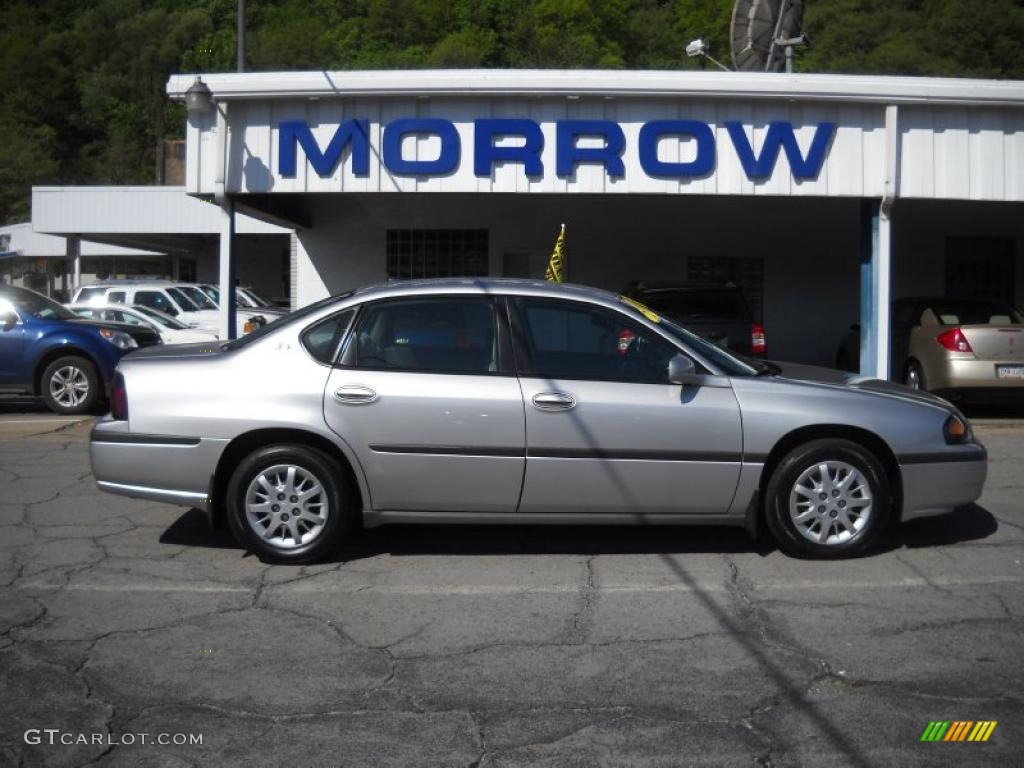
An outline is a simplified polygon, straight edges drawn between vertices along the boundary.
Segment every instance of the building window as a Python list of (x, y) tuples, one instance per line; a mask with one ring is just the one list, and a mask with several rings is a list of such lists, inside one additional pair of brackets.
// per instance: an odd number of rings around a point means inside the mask
[(386, 231), (387, 277), (399, 279), (447, 277), (480, 277), (489, 275), (489, 234), (487, 229), (402, 229)]
[(687, 261), (689, 279), (725, 283), (732, 283), (739, 287), (749, 306), (755, 322), (763, 322), (764, 272), (764, 259), (760, 257), (736, 257), (690, 256)]

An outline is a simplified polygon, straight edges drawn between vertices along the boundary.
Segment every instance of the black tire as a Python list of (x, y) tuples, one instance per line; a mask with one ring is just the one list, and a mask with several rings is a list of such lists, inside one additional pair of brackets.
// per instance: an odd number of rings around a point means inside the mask
[[(859, 444), (845, 439), (833, 438), (811, 441), (794, 449), (782, 459), (773, 472), (765, 492), (765, 517), (767, 525), (782, 550), (791, 556), (816, 559), (835, 559), (855, 556), (871, 547), (888, 525), (892, 507), (892, 493), (884, 467), (874, 455)], [(793, 490), (801, 476), (823, 462), (841, 462), (857, 470), (866, 484), (871, 498), (870, 509), (860, 527), (845, 540), (823, 543), (812, 541), (802, 533), (790, 513), (791, 494), (796, 498), (803, 498)], [(818, 523), (811, 522), (803, 528), (813, 534), (819, 534), (826, 522), (838, 540), (840, 533), (839, 522), (829, 522), (843, 512), (837, 506), (841, 500), (833, 500), (830, 493), (828, 498), (811, 513), (826, 507)]]
[[(54, 360), (45, 369), (40, 380), (41, 394), (48, 408), (56, 414), (65, 415), (83, 414), (93, 411), (101, 399), (102, 387), (95, 365), (90, 359), (79, 355), (67, 355)], [(62, 383), (71, 383), (85, 386), (84, 398), (77, 400), (82, 394), (80, 387), (63, 388)]]
[[(927, 391), (927, 384), (924, 375), (923, 370), (917, 361), (912, 360), (907, 363), (904, 372), (904, 382), (906, 385), (921, 391)], [(913, 377), (917, 377), (917, 387), (912, 383)]]
[[(349, 482), (345, 473), (334, 458), (316, 449), (297, 444), (278, 444), (258, 449), (243, 459), (232, 474), (226, 490), (227, 516), (231, 530), (240, 545), (259, 556), (262, 561), (289, 564), (308, 563), (322, 558), (337, 546), (350, 525), (353, 515)], [(280, 509), (266, 512), (270, 523), (257, 512), (254, 523), (250, 523), (246, 505), (247, 493), (260, 475), (277, 466), (294, 466), (322, 486), (322, 495), (313, 495), (309, 502), (314, 510), (316, 504), (324, 502), (328, 505), (326, 519), (315, 536), (307, 542), (304, 537), (313, 530), (305, 509), (297, 517), (289, 514), (302, 506), (291, 507), (295, 496), (268, 500), (267, 505), (277, 504)], [(276, 535), (267, 537), (258, 535), (254, 526), (259, 527)], [(262, 498), (262, 491), (254, 491), (256, 500)], [(293, 531), (298, 532), (299, 538), (295, 540)]]

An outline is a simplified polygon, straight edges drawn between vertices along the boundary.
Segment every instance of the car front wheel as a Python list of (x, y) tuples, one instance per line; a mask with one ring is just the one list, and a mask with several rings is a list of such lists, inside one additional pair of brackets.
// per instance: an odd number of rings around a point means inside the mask
[(810, 442), (791, 451), (777, 466), (766, 489), (766, 521), (781, 549), (789, 555), (810, 558), (843, 558), (863, 552), (877, 540), (888, 521), (892, 497), (886, 473), (876, 457), (859, 444), (843, 439), (823, 439)]
[(100, 381), (94, 365), (89, 359), (79, 356), (65, 356), (55, 360), (48, 365), (42, 374), (41, 387), (43, 398), (48, 408), (55, 413), (63, 415), (70, 415), (90, 412), (96, 405), (100, 398)]
[(334, 547), (347, 527), (351, 512), (346, 501), (350, 497), (345, 486), (345, 475), (334, 459), (320, 451), (301, 445), (274, 445), (257, 450), (244, 459), (233, 473), (227, 488), (228, 519), (232, 530), (239, 543), (265, 560), (282, 563), (304, 563), (320, 559)]

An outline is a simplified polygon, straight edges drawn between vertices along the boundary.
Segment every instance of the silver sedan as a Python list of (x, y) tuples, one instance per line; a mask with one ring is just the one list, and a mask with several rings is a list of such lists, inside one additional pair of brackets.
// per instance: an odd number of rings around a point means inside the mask
[(112, 413), (97, 423), (91, 438), (92, 471), (100, 487), (111, 493), (199, 507), (218, 525), (227, 524), (243, 546), (270, 560), (299, 563), (322, 557), (354, 527), (393, 523), (720, 524), (744, 526), (753, 534), (764, 524), (784, 551), (802, 557), (847, 557), (871, 547), (891, 522), (946, 512), (980, 497), (988, 461), (964, 417), (945, 400), (889, 383), (816, 368), (743, 361), (633, 301), (595, 289), (528, 281), (453, 279), (394, 283), (364, 289), (315, 303), (233, 342), (154, 347), (123, 359), (112, 387)]

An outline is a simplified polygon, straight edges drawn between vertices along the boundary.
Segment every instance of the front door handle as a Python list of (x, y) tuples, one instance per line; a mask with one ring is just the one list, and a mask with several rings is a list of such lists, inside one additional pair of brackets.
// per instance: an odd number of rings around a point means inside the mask
[(562, 411), (569, 410), (575, 407), (577, 400), (572, 394), (560, 392), (542, 392), (532, 396), (532, 402), (537, 409), (545, 411)]
[(351, 384), (338, 387), (334, 392), (334, 398), (339, 402), (345, 404), (367, 404), (375, 402), (378, 398), (378, 393), (370, 387), (358, 384)]

